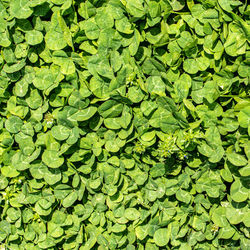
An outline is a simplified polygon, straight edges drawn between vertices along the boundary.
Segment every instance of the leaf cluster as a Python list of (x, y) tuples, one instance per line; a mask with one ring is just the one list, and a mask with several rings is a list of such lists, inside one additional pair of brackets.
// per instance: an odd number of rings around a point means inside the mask
[(250, 33), (250, 8), (247, 1), (230, 0), (1, 0), (0, 5), (0, 223), (0, 247), (13, 250), (63, 249), (98, 250), (114, 249), (138, 250), (177, 249), (183, 250), (200, 249), (250, 249), (249, 177), (250, 173), (250, 101), (249, 97), (250, 51), (249, 45)]

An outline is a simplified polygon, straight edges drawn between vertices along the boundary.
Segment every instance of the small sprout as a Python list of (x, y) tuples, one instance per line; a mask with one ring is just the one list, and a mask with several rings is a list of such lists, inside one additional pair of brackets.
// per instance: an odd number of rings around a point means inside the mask
[(218, 226), (214, 224), (211, 229), (211, 232), (215, 233), (218, 232), (219, 228)]
[(134, 151), (140, 154), (144, 153), (146, 149), (144, 145), (139, 141), (138, 140), (135, 144), (134, 150), (136, 150)]
[(222, 202), (221, 205), (223, 207), (228, 207), (229, 205), (229, 203), (227, 202)]
[(48, 125), (52, 125), (54, 121), (53, 115), (52, 114), (48, 112), (49, 113), (45, 114), (45, 120), (47, 124)]
[(187, 154), (184, 153), (186, 152), (180, 151), (178, 153), (178, 158), (181, 160), (187, 159), (188, 158)]

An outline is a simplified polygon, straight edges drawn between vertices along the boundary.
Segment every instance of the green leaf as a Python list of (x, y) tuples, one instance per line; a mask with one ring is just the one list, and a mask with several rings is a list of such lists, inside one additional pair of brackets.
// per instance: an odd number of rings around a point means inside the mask
[(25, 60), (21, 60), (16, 63), (9, 66), (10, 65), (6, 64), (4, 65), (3, 69), (6, 73), (11, 74), (19, 71), (26, 65)]
[(222, 207), (219, 207), (214, 210), (211, 219), (212, 217), (212, 220), (216, 226), (220, 227), (224, 227), (228, 226), (228, 222), (226, 216), (226, 208)]
[(183, 67), (184, 71), (185, 71), (190, 74), (196, 74), (199, 70), (199, 66), (198, 62), (194, 59), (186, 59), (183, 64)]
[(11, 166), (4, 166), (1, 168), (1, 172), (3, 176), (12, 178), (15, 177), (19, 176), (20, 173), (16, 169)]
[(132, 29), (131, 24), (126, 16), (123, 17), (123, 18), (116, 20), (115, 25), (116, 29), (120, 32), (127, 34), (129, 34), (133, 33), (133, 29), (132, 31), (131, 27)]
[(134, 87), (130, 87), (127, 94), (128, 94), (128, 98), (134, 103), (138, 103), (141, 102), (144, 97), (144, 95), (142, 91), (139, 87), (133, 86)]
[(235, 7), (243, 4), (242, 3), (242, 2), (235, 0), (237, 1), (228, 0), (230, 1), (222, 0), (218, 0), (218, 2), (222, 9), (223, 9), (228, 12), (232, 12)]
[(156, 76), (152, 76), (148, 78), (146, 82), (146, 86), (149, 93), (158, 95), (163, 96), (165, 96), (165, 85), (162, 79), (160, 78), (162, 77)]
[(128, 11), (132, 16), (140, 18), (141, 17), (145, 14), (143, 5), (141, 0), (137, 0), (133, 1), (132, 0), (128, 0), (127, 2), (126, 0), (126, 7)]
[(136, 235), (139, 240), (143, 240), (147, 237), (148, 233), (148, 225), (141, 225), (143, 226), (139, 226), (135, 228), (135, 231)]
[(113, 17), (112, 16), (110, 12), (109, 12), (105, 9), (101, 10), (103, 11), (98, 11), (98, 12), (95, 17), (95, 20), (100, 29), (111, 28), (113, 27), (114, 23)]
[(70, 129), (67, 128), (61, 125), (57, 125), (59, 126), (54, 126), (51, 131), (52, 132), (52, 136), (56, 139), (62, 141), (60, 140), (65, 140), (69, 137), (70, 133)]
[(160, 163), (156, 164), (155, 163), (155, 167), (154, 165), (150, 170), (150, 175), (154, 178), (159, 177), (164, 175), (166, 171), (165, 168), (164, 164)]
[(243, 221), (244, 217), (247, 213), (244, 213), (241, 209), (237, 209), (233, 207), (227, 207), (226, 210), (226, 216), (228, 220), (231, 224), (238, 224)]
[(114, 225), (113, 225), (111, 229), (113, 231), (111, 232), (119, 233), (124, 231), (125, 229), (126, 231), (126, 225), (116, 224)]
[(18, 133), (20, 131), (23, 124), (23, 122), (19, 117), (15, 116), (11, 116), (10, 118), (6, 120), (5, 125), (6, 129), (11, 133)]
[(2, 176), (0, 176), (0, 188), (1, 190), (6, 188), (8, 184), (8, 181), (6, 177)]
[(78, 192), (73, 191), (75, 192), (70, 193), (65, 199), (63, 199), (62, 205), (67, 208), (73, 205), (75, 201), (76, 201), (78, 196), (77, 193)]
[(221, 239), (229, 239), (234, 235), (235, 231), (233, 227), (227, 226), (229, 227), (222, 228), (219, 233), (218, 238)]
[(19, 19), (26, 19), (32, 15), (33, 11), (30, 7), (30, 1), (26, 0), (11, 0), (10, 3), (10, 14)]
[(170, 231), (166, 228), (161, 228), (157, 230), (156, 230), (153, 237), (154, 239), (155, 244), (158, 246), (163, 247), (167, 245), (169, 241), (170, 233)]
[(248, 107), (250, 106), (246, 107), (242, 110), (239, 112), (238, 116), (238, 120), (241, 127), (246, 128), (249, 126), (250, 122), (250, 107)]
[(179, 126), (178, 122), (176, 120), (170, 112), (162, 108), (158, 108), (154, 113), (149, 121), (149, 122), (151, 126), (157, 128), (161, 128), (163, 132), (167, 133), (172, 132), (174, 132)]
[(59, 168), (64, 162), (64, 158), (59, 156), (58, 152), (54, 150), (45, 150), (43, 154), (42, 155), (42, 160), (48, 167), (53, 168)]
[(39, 89), (41, 90), (45, 90), (53, 86), (54, 84), (59, 83), (60, 79), (61, 81), (61, 76), (59, 71), (46, 68), (41, 68), (36, 71), (35, 77), (33, 81), (34, 86)]
[(125, 212), (124, 216), (129, 220), (133, 221), (140, 218), (140, 212), (134, 208), (127, 208), (125, 211)]
[(238, 166), (245, 166), (248, 162), (246, 158), (244, 156), (233, 152), (234, 153), (228, 153), (227, 156), (228, 159), (233, 165)]
[(176, 198), (180, 201), (181, 201), (185, 203), (190, 203), (192, 196), (186, 191), (181, 189), (177, 191), (176, 194)]
[(47, 47), (51, 50), (60, 50), (66, 47), (67, 45), (67, 41), (65, 40), (64, 33), (62, 29), (59, 24), (58, 17), (59, 14), (56, 12), (52, 15), (51, 20), (51, 25), (48, 31), (45, 36), (45, 40)]
[(84, 30), (88, 39), (93, 40), (98, 38), (99, 36), (100, 31), (99, 28), (94, 19), (89, 19), (84, 22), (82, 27)]
[(85, 109), (76, 111), (75, 113), (68, 117), (68, 120), (73, 121), (84, 121), (88, 120), (97, 112), (97, 108), (92, 106), (89, 107)]
[(242, 185), (241, 181), (238, 179), (236, 180), (235, 180), (231, 186), (230, 191), (231, 198), (236, 202), (242, 202), (248, 199), (249, 193), (248, 189)]
[(182, 100), (186, 98), (187, 98), (189, 93), (189, 90), (191, 86), (191, 77), (185, 73), (180, 76), (180, 77), (176, 82), (175, 80), (174, 87), (175, 92), (178, 102), (184, 101)]
[(67, 75), (74, 74), (76, 69), (73, 60), (67, 56), (67, 54), (62, 51), (55, 51), (53, 54), (53, 59), (55, 64), (61, 67), (61, 73), (65, 75)]
[(30, 31), (27, 31), (25, 35), (25, 38), (27, 42), (30, 45), (34, 45), (32, 46), (39, 44), (43, 41), (43, 35), (40, 31), (34, 30)]

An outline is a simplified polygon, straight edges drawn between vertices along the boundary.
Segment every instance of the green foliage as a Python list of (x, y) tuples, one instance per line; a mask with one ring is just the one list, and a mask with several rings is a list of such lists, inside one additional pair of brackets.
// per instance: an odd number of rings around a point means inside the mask
[(249, 177), (250, 173), (250, 103), (249, 96), (250, 56), (249, 42), (250, 36), (249, 6), (246, 1), (231, 0), (4, 0), (0, 2), (0, 217), (0, 249), (22, 250), (49, 249), (77, 249), (84, 250), (125, 249), (130, 250), (185, 249), (250, 249)]

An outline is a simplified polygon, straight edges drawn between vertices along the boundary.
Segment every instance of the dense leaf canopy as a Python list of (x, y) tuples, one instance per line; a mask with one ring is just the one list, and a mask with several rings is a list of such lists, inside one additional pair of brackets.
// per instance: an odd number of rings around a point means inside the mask
[(249, 47), (250, 31), (250, 7), (245, 0), (29, 0), (0, 0), (0, 217), (0, 248), (15, 250), (62, 249), (98, 250), (115, 249), (139, 250), (176, 249), (184, 250), (199, 249), (250, 249), (249, 177), (250, 173), (250, 102), (249, 97), (250, 51)]

